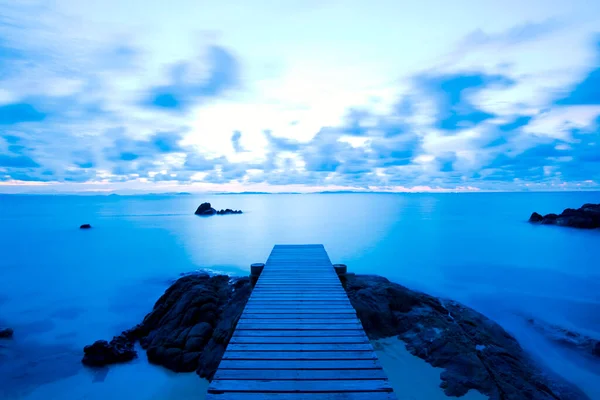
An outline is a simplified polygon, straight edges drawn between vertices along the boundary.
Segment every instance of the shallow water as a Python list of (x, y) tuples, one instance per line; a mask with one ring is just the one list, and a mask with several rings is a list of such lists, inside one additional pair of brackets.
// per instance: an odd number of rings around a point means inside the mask
[[(593, 398), (600, 399), (600, 370), (596, 362), (553, 346), (527, 327), (521, 315), (532, 315), (600, 337), (600, 263), (597, 255), (600, 242), (600, 231), (587, 231), (547, 226), (533, 226), (526, 222), (532, 211), (543, 213), (556, 212), (588, 202), (600, 202), (600, 192), (561, 193), (385, 194), (110, 196), (0, 196), (0, 323), (14, 327), (16, 339), (9, 349), (0, 349), (0, 398), (16, 398), (80, 398), (131, 397), (131, 391), (145, 390), (137, 398), (152, 398), (176, 379), (183, 380), (175, 386), (193, 392), (204, 384), (198, 379), (176, 377), (143, 361), (94, 374), (80, 366), (81, 348), (99, 338), (109, 338), (140, 321), (169, 283), (181, 273), (203, 268), (245, 275), (251, 263), (264, 261), (275, 243), (323, 243), (333, 262), (346, 263), (351, 272), (380, 274), (405, 285), (464, 302), (491, 317), (517, 336), (525, 348), (584, 389)], [(215, 207), (243, 209), (245, 214), (204, 218), (192, 214), (201, 201), (211, 201)], [(91, 223), (94, 229), (85, 231), (77, 229), (83, 223)], [(179, 393), (177, 399), (198, 397)]]

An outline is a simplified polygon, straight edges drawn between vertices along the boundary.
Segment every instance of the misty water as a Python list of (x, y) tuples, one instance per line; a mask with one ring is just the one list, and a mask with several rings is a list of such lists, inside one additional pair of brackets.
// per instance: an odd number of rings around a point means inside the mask
[[(531, 212), (550, 213), (592, 202), (600, 203), (600, 193), (573, 192), (567, 193), (387, 194), (71, 196), (0, 196), (0, 326), (13, 326), (16, 335), (9, 347), (0, 348), (0, 397), (26, 399), (73, 399), (136, 398), (141, 399), (196, 398), (205, 385), (195, 374), (174, 374), (146, 363), (143, 351), (135, 362), (97, 371), (86, 369), (80, 363), (83, 346), (101, 338), (108, 339), (141, 321), (163, 291), (181, 273), (204, 269), (240, 275), (247, 274), (251, 263), (265, 261), (275, 243), (323, 243), (333, 262), (346, 263), (350, 272), (378, 274), (415, 289), (461, 301), (502, 324), (537, 359), (583, 389), (592, 399), (600, 399), (600, 363), (551, 343), (530, 328), (524, 318), (530, 316), (596, 337), (600, 336), (600, 232), (548, 226), (537, 226), (526, 223)], [(210, 201), (216, 208), (243, 209), (245, 214), (202, 218), (192, 214), (201, 201)], [(78, 230), (82, 223), (91, 223), (93, 230)]]

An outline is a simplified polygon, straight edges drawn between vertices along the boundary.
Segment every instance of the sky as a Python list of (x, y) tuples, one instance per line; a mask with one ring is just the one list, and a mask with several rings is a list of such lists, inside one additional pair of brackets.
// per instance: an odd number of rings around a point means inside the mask
[(600, 1), (504, 0), (409, 1), (397, 0), (244, 0), (215, 2), (204, 0), (68, 0), (0, 0), (0, 193), (117, 192), (306, 192), (328, 190), (387, 191), (511, 191), (600, 189)]

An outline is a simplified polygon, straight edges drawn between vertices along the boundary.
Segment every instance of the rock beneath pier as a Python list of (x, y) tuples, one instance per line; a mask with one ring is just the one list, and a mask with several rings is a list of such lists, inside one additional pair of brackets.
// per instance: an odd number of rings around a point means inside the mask
[(89, 224), (82, 224), (80, 227), (80, 229), (91, 229), (91, 225)]
[(226, 209), (222, 209), (218, 211), (216, 209), (212, 208), (211, 204), (206, 202), (207, 203), (202, 203), (197, 209), (195, 213), (197, 215), (208, 216), (215, 215), (242, 214), (241, 210)]
[(82, 363), (88, 366), (98, 367), (118, 363), (130, 361), (137, 357), (137, 353), (134, 349), (134, 341), (123, 334), (122, 335), (116, 336), (109, 342), (103, 340), (99, 340), (92, 344), (84, 347), (84, 356), (82, 360)]
[(500, 326), (483, 315), (457, 302), (439, 299), (420, 292), (413, 291), (379, 276), (348, 275), (343, 281), (349, 297), (369, 337), (374, 339), (395, 336), (404, 341), (408, 350), (414, 355), (423, 359), (435, 367), (444, 368), (441, 387), (448, 396), (463, 396), (472, 388), (495, 400), (526, 399), (535, 400), (558, 399), (567, 400), (588, 398), (579, 389), (557, 377), (551, 377), (547, 371), (543, 371), (523, 350), (515, 339)]
[[(397, 337), (403, 341), (410, 352), (436, 367), (444, 368), (441, 386), (448, 396), (462, 396), (473, 388), (494, 400), (583, 400), (589, 398), (577, 388), (534, 363), (513, 337), (497, 324), (474, 310), (454, 301), (442, 300), (391, 282), (382, 277), (346, 274), (340, 278), (368, 336), (373, 339), (389, 337)], [(84, 364), (98, 365), (105, 360), (126, 361), (127, 357), (113, 357), (114, 340), (121, 348), (132, 349), (134, 341), (139, 340), (151, 362), (179, 372), (195, 370), (203, 378), (212, 379), (252, 290), (248, 278), (236, 279), (221, 275), (211, 277), (205, 274), (196, 274), (181, 277), (160, 297), (153, 309), (140, 324), (122, 334), (109, 343), (101, 341), (85, 348)]]
[(591, 229), (600, 228), (600, 204), (584, 204), (580, 209), (566, 209), (560, 214), (548, 214), (543, 216), (535, 211), (530, 217), (529, 222), (550, 225), (566, 226), (570, 227), (586, 229)]
[(251, 291), (248, 278), (234, 279), (223, 275), (211, 277), (207, 274), (196, 274), (181, 277), (159, 298), (153, 309), (140, 324), (122, 334), (109, 343), (99, 341), (84, 349), (85, 354), (83, 362), (88, 365), (105, 365), (100, 363), (107, 358), (116, 362), (128, 361), (128, 359), (112, 357), (112, 345), (114, 340), (119, 338), (119, 344), (130, 344), (133, 350), (133, 343), (138, 339), (145, 350), (149, 361), (177, 372), (186, 372), (197, 371), (201, 377), (212, 378), (216, 370)]
[(0, 339), (8, 339), (12, 338), (14, 333), (13, 329), (9, 328), (0, 328)]

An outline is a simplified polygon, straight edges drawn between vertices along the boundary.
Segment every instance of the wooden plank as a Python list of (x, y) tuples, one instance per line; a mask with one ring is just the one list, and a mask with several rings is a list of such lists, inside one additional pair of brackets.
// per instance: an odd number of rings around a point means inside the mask
[(243, 313), (241, 318), (245, 320), (251, 320), (256, 319), (260, 320), (269, 319), (275, 319), (279, 320), (282, 319), (321, 319), (325, 317), (328, 318), (328, 321), (335, 320), (356, 320), (356, 315), (350, 312), (346, 313), (333, 313), (330, 311), (326, 313), (314, 313), (310, 311), (308, 312), (302, 313), (295, 311), (290, 311), (283, 313), (273, 313), (272, 311), (267, 313), (252, 313), (251, 311)]
[(355, 310), (349, 307), (330, 307), (316, 308), (313, 306), (285, 306), (277, 307), (269, 305), (265, 305), (264, 307), (254, 306), (246, 307), (245, 313), (250, 314), (270, 314), (274, 315), (285, 314), (306, 314), (313, 315), (322, 314), (335, 316), (336, 315), (356, 315)]
[(272, 381), (266, 380), (246, 380), (242, 381), (230, 380), (218, 380), (214, 379), (211, 383), (208, 389), (209, 393), (217, 393), (226, 391), (231, 392), (283, 393), (325, 393), (330, 392), (334, 393), (345, 392), (391, 392), (392, 388), (387, 380), (336, 380), (335, 382), (318, 380), (312, 381), (282, 380), (276, 380)]
[(373, 348), (370, 343), (354, 344), (331, 343), (327, 344), (275, 344), (271, 343), (265, 344), (246, 344), (230, 343), (226, 351), (262, 351), (266, 352), (273, 351), (294, 351), (299, 352), (322, 351), (368, 351), (372, 352)]
[(348, 351), (344, 352), (334, 351), (311, 351), (309, 352), (297, 351), (231, 351), (228, 349), (223, 356), (222, 360), (370, 360), (377, 359), (376, 354), (372, 351)]
[(263, 370), (274, 369), (278, 370), (285, 369), (310, 370), (329, 370), (333, 369), (338, 370), (373, 369), (382, 369), (381, 365), (377, 359), (371, 360), (280, 360), (237, 360), (223, 359), (219, 365), (219, 369), (254, 369)]
[(337, 337), (346, 337), (353, 336), (366, 337), (366, 335), (362, 329), (356, 329), (348, 330), (350, 329), (328, 330), (306, 330), (300, 329), (292, 330), (294, 329), (284, 330), (265, 330), (263, 331), (251, 329), (247, 330), (238, 327), (235, 331), (233, 337), (251, 336), (272, 337)]
[(342, 336), (332, 337), (323, 336), (301, 337), (277, 337), (269, 336), (263, 337), (245, 336), (233, 336), (228, 344), (254, 344), (258, 343), (269, 344), (335, 344), (339, 345), (346, 344), (359, 344), (370, 343), (368, 338), (365, 336), (350, 336), (346, 337)]
[(294, 369), (290, 370), (246, 370), (224, 369), (219, 369), (216, 373), (213, 379), (218, 380), (338, 380), (342, 379), (351, 380), (362, 379), (360, 380), (386, 379), (386, 376), (382, 369), (365, 369), (345, 370), (342, 374), (337, 370), (298, 370)]
[(218, 394), (208, 393), (204, 400), (396, 400), (395, 394), (388, 392), (370, 392), (366, 395), (362, 392), (344, 392), (342, 393), (312, 393), (308, 396), (304, 393), (232, 393)]
[(330, 330), (351, 330), (353, 329), (362, 331), (363, 329), (361, 324), (357, 322), (353, 324), (342, 324), (338, 323), (322, 324), (297, 323), (258, 323), (254, 322), (250, 323), (242, 322), (237, 323), (237, 329), (246, 330), (317, 330), (321, 331)]
[[(319, 308), (319, 306), (343, 307), (344, 306), (351, 307), (351, 304), (349, 300), (336, 300), (326, 301), (315, 299), (274, 299), (279, 301), (275, 302), (280, 305), (293, 306), (307, 305), (308, 306), (315, 306), (315, 308)], [(272, 298), (257, 298), (255, 299), (250, 299), (247, 303), (247, 305), (273, 305), (274, 303)]]
[(354, 326), (358, 324), (358, 319), (354, 316), (347, 318), (339, 318), (335, 319), (325, 318), (267, 318), (246, 318), (243, 314), (238, 323), (249, 324), (287, 324), (319, 324), (352, 325)]

